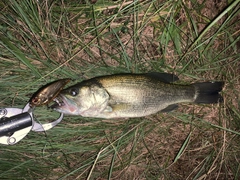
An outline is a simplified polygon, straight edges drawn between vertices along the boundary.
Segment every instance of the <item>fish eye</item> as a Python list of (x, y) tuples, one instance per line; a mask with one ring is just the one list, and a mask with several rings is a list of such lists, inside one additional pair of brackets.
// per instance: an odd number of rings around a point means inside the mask
[(78, 94), (78, 90), (75, 88), (73, 88), (70, 90), (70, 94), (73, 96), (77, 96)]

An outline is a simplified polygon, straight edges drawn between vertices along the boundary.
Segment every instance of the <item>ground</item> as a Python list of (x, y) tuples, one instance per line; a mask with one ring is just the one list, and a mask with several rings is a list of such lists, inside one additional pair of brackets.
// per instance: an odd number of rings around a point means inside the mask
[[(0, 178), (15, 179), (22, 177), (26, 179), (177, 179), (239, 179), (239, 155), (240, 105), (239, 98), (240, 80), (239, 5), (239, 0), (231, 1), (200, 1), (196, 0), (178, 1), (155, 0), (151, 1), (112, 1), (108, 0), (86, 1), (24, 1), (4, 1), (0, 3), (1, 11), (0, 21), (1, 73), (0, 79), (1, 107), (23, 107), (34, 92), (47, 83), (65, 77), (74, 79), (69, 86), (86, 79), (101, 75), (124, 73), (166, 72), (176, 74), (180, 79), (179, 84), (187, 84), (204, 81), (225, 81), (222, 93), (225, 102), (211, 105), (181, 104), (177, 110), (169, 113), (158, 113), (147, 117), (126, 119), (99, 119), (70, 116), (65, 116), (61, 124), (51, 130), (44, 133), (31, 132), (18, 144), (11, 146), (2, 146), (0, 153)], [(58, 113), (52, 111), (43, 106), (35, 109), (34, 113), (37, 120), (41, 122), (50, 121), (58, 117)]]

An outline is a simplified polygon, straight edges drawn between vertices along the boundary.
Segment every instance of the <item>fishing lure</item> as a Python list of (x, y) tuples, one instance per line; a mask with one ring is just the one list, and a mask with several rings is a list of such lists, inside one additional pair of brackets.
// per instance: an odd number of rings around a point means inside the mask
[(70, 77), (65, 79), (61, 79), (50, 83), (45, 85), (39, 89), (36, 93), (34, 93), (29, 102), (31, 107), (40, 106), (47, 104), (48, 104), (58, 95), (65, 85), (71, 81)]

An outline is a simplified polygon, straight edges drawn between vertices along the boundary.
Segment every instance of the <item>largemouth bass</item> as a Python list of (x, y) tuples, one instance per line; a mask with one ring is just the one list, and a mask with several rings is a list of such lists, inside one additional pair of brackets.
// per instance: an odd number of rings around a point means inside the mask
[(179, 85), (172, 83), (178, 79), (178, 77), (174, 75), (165, 73), (148, 73), (146, 74), (129, 74), (113, 75), (97, 77), (87, 80), (81, 82), (61, 91), (59, 95), (56, 98), (56, 103), (50, 107), (61, 113), (72, 115), (80, 115), (84, 117), (109, 118), (134, 117), (140, 117), (145, 116), (159, 112), (167, 112), (176, 108), (178, 103), (182, 103), (186, 102), (193, 103), (217, 103), (223, 101), (222, 96), (218, 93), (221, 91), (224, 84), (223, 82), (208, 82), (196, 83), (188, 85)]

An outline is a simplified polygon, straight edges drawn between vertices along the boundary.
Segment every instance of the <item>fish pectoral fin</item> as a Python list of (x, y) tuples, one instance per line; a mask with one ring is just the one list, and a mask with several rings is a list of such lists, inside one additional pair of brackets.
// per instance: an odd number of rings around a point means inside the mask
[(152, 72), (145, 74), (151, 77), (156, 79), (165, 83), (171, 83), (176, 81), (180, 79), (176, 76), (176, 75), (168, 73), (161, 73), (155, 72)]
[(129, 104), (121, 103), (122, 104), (118, 104), (110, 105), (106, 106), (106, 107), (103, 111), (103, 113), (107, 113), (118, 112), (124, 112), (128, 110), (131, 106)]
[(126, 117), (126, 113), (130, 112), (129, 111), (129, 105), (127, 104), (122, 103), (120, 104), (110, 104), (106, 106), (104, 110), (97, 114), (99, 115), (96, 116), (103, 118), (118, 118), (124, 116), (122, 117)]
[(162, 112), (169, 112), (174, 110), (178, 108), (178, 105), (177, 104), (174, 104), (170, 105), (165, 108), (160, 111)]
[(102, 111), (105, 113), (111, 113), (113, 110), (114, 109), (110, 106), (106, 106), (106, 108)]

